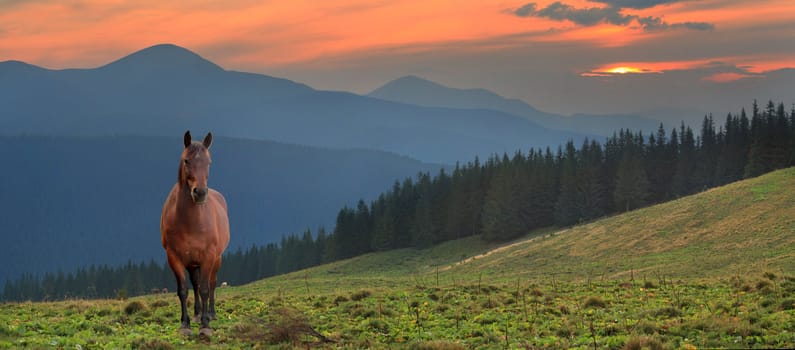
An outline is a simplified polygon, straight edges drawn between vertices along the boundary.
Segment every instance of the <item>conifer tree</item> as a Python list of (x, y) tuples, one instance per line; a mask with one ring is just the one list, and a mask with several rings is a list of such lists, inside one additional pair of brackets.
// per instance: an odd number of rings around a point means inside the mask
[(576, 224), (582, 219), (583, 191), (581, 187), (583, 183), (579, 166), (581, 162), (578, 157), (573, 141), (569, 140), (566, 144), (562, 160), (560, 178), (560, 189), (558, 198), (555, 204), (555, 222), (561, 226), (566, 226)]
[(364, 200), (359, 200), (354, 218), (353, 239), (353, 256), (360, 255), (369, 252), (372, 238), (372, 223), (369, 209)]
[(383, 194), (374, 205), (372, 210), (374, 223), (372, 240), (371, 245), (373, 251), (383, 251), (393, 249), (394, 245), (395, 231), (395, 216), (391, 205), (389, 205), (386, 197)]
[(702, 191), (713, 186), (713, 181), (715, 177), (716, 160), (718, 156), (717, 151), (717, 137), (712, 114), (704, 117), (699, 138), (700, 142), (696, 154), (696, 159), (692, 182), (692, 189), (698, 191)]
[(525, 228), (521, 220), (518, 210), (518, 193), (513, 190), (513, 184), (514, 178), (508, 169), (501, 169), (492, 180), (485, 199), (483, 218), (483, 239), (489, 241), (500, 241), (510, 239), (516, 237), (525, 232)]
[(691, 129), (682, 123), (680, 130), (680, 138), (679, 151), (676, 166), (672, 183), (672, 192), (678, 197), (688, 195), (694, 191), (693, 174), (695, 168), (696, 156), (696, 143)]
[(607, 204), (608, 198), (605, 186), (606, 181), (604, 167), (604, 158), (602, 149), (600, 144), (594, 140), (587, 147), (587, 138), (581, 149), (581, 161), (583, 164), (581, 168), (581, 178), (583, 183), (582, 188), (583, 192), (582, 196), (583, 200), (581, 215), (584, 220), (591, 220), (605, 215), (607, 211)]
[(418, 248), (422, 248), (429, 247), (435, 241), (435, 237), (433, 228), (432, 207), (433, 202), (430, 175), (426, 173), (418, 175), (417, 186), (418, 198), (414, 210), (414, 217), (413, 224), (411, 228), (411, 246)]
[(614, 196), (615, 205), (623, 211), (628, 211), (645, 205), (648, 194), (648, 179), (644, 169), (642, 157), (643, 152), (642, 145), (642, 135), (639, 134), (637, 140), (633, 140), (632, 136), (628, 131), (625, 139), (626, 144), (621, 161), (618, 166)]

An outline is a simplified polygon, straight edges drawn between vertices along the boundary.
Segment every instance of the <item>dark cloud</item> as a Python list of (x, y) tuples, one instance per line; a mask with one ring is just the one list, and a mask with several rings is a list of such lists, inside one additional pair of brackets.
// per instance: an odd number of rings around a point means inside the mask
[(514, 13), (516, 16), (523, 17), (528, 17), (533, 15), (536, 11), (536, 4), (534, 3), (529, 3), (515, 10)]
[(714, 29), (714, 25), (704, 22), (667, 23), (659, 17), (640, 17), (636, 15), (625, 15), (621, 13), (622, 7), (614, 6), (613, 4), (633, 3), (637, 6), (645, 6), (654, 3), (672, 2), (675, 0), (654, 0), (644, 1), (616, 0), (600, 1), (611, 6), (601, 8), (596, 7), (586, 8), (577, 8), (558, 1), (551, 4), (544, 8), (539, 9), (536, 3), (528, 3), (512, 12), (518, 17), (534, 17), (547, 18), (559, 21), (567, 20), (582, 26), (592, 26), (603, 23), (621, 26), (628, 26), (634, 22), (647, 31), (658, 31), (671, 29), (684, 28), (694, 30), (709, 30)]
[(657, 17), (638, 17), (637, 20), (644, 30), (649, 31), (660, 31), (670, 29), (684, 28), (694, 30), (711, 30), (715, 29), (713, 24), (705, 22), (687, 22), (670, 24)]
[(634, 16), (627, 16), (620, 14), (620, 9), (615, 7), (597, 8), (577, 9), (569, 5), (559, 2), (554, 2), (545, 8), (535, 12), (535, 16), (544, 17), (556, 20), (568, 20), (581, 25), (590, 26), (598, 24), (603, 22), (623, 26), (627, 25), (633, 20)]
[(621, 8), (642, 9), (654, 7), (658, 5), (679, 2), (684, 0), (590, 0), (593, 2), (601, 3), (610, 6), (610, 7)]
[(604, 8), (596, 8), (578, 9), (561, 2), (555, 2), (540, 10), (535, 3), (529, 3), (521, 7), (514, 11), (515, 15), (521, 17), (542, 17), (560, 21), (565, 20), (571, 21), (580, 25), (591, 26), (601, 23), (607, 23), (624, 26), (629, 24), (637, 16), (622, 15), (619, 8), (610, 7)]

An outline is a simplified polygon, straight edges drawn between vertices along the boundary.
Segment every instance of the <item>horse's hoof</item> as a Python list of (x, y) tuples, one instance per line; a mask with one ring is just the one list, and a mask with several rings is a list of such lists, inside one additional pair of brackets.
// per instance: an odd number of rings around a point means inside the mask
[(179, 333), (182, 335), (187, 336), (191, 336), (192, 334), (192, 330), (188, 327), (180, 327), (179, 329)]
[(199, 334), (201, 336), (209, 337), (211, 336), (213, 332), (211, 328), (207, 327), (205, 327), (200, 329)]

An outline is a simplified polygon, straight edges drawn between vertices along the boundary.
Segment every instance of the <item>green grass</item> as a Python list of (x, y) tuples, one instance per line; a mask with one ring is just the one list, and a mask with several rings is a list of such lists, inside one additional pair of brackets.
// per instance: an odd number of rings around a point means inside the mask
[(523, 238), (501, 246), (485, 243), (476, 237), (445, 243), (427, 250), (407, 249), (371, 254), (252, 283), (218, 290), (217, 305), (219, 320), (213, 322), (214, 336), (209, 340), (177, 335), (179, 304), (174, 294), (145, 296), (123, 301), (101, 300), (3, 304), (0, 310), (0, 348), (201, 348), (402, 348), (425, 349), (513, 348), (644, 348), (792, 348), (795, 344), (795, 190), (795, 169), (787, 169), (685, 198), (567, 229), (534, 231)]

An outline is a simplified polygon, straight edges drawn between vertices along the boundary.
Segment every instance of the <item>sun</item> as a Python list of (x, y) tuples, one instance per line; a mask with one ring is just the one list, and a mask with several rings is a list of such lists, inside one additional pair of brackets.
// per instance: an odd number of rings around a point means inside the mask
[(641, 73), (642, 71), (641, 69), (633, 67), (622, 66), (609, 69), (605, 72), (617, 74), (638, 73)]

